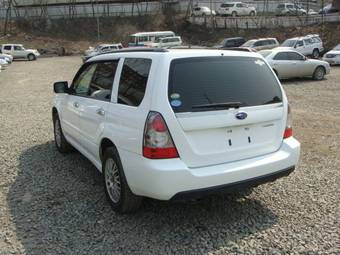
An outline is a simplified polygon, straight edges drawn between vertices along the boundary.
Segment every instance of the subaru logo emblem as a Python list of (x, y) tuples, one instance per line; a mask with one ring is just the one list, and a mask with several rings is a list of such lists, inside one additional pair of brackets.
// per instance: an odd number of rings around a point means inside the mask
[(244, 112), (240, 112), (236, 114), (235, 117), (240, 120), (242, 120), (246, 119), (248, 115), (246, 115), (248, 114)]

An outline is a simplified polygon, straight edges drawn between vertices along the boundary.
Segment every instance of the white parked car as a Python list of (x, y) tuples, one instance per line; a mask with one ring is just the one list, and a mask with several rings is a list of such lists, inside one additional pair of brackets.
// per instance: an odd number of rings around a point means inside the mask
[(338, 45), (330, 51), (326, 53), (323, 57), (323, 60), (326, 61), (332, 65), (335, 65), (340, 64), (340, 44)]
[(1, 52), (4, 54), (12, 55), (13, 59), (26, 59), (30, 61), (36, 60), (40, 55), (40, 53), (35, 49), (25, 49), (22, 44), (5, 44), (1, 45)]
[(180, 46), (182, 45), (182, 41), (180, 36), (175, 36), (171, 37), (159, 38), (159, 39), (154, 42), (156, 43), (152, 43), (148, 46), (152, 47), (159, 48), (167, 48), (171, 47)]
[(2, 70), (6, 69), (7, 65), (8, 67), (8, 62), (5, 60), (0, 58), (0, 70)]
[(53, 116), (55, 143), (58, 150), (64, 154), (74, 147), (89, 159), (103, 174), (103, 182), (108, 200), (115, 211), (124, 212), (133, 211), (139, 207), (143, 196), (161, 200), (179, 200), (203, 196), (211, 193), (250, 188), (290, 174), (298, 163), (300, 148), (299, 142), (293, 138), (287, 96), (271, 68), (259, 54), (239, 51), (172, 49), (155, 49), (149, 48), (124, 50), (120, 52), (93, 57), (84, 64), (77, 73), (70, 86), (65, 82), (54, 83), (55, 98), (53, 104)]
[(257, 14), (256, 9), (256, 8), (247, 4), (240, 2), (228, 2), (226, 3), (222, 3), (218, 9), (217, 12), (218, 15), (225, 16), (234, 16), (232, 17), (241, 16), (254, 16)]
[(208, 16), (212, 16), (210, 15), (215, 16), (216, 14), (217, 13), (213, 10), (212, 10), (208, 7), (197, 6), (193, 8), (192, 12), (192, 16), (199, 17), (197, 16), (203, 17)]
[(85, 62), (90, 58), (98, 55), (103, 54), (117, 50), (122, 49), (123, 47), (121, 43), (117, 43), (115, 44), (101, 44), (95, 47), (96, 48), (91, 47), (90, 46), (88, 50), (86, 50), (84, 56), (82, 57), (83, 61), (84, 62)]
[(281, 15), (306, 15), (307, 13), (307, 11), (300, 6), (296, 4), (292, 3), (283, 3), (278, 5), (276, 10), (276, 14), (280, 16)]
[(259, 39), (255, 39), (249, 40), (242, 45), (240, 46), (242, 47), (249, 48), (253, 49), (257, 51), (267, 49), (271, 49), (276, 47), (279, 46), (279, 43), (276, 38), (261, 38)]
[(322, 41), (318, 34), (311, 34), (313, 35), (308, 35), (303, 37), (299, 37), (288, 39), (283, 42), (279, 48), (282, 49), (289, 49), (294, 50), (306, 56), (312, 56), (312, 57), (317, 59), (324, 50), (323, 42)]
[(275, 72), (280, 79), (296, 78), (301, 77), (312, 77), (316, 80), (320, 80), (324, 79), (324, 76), (330, 73), (330, 66), (327, 62), (313, 59), (309, 59), (304, 56), (298, 52), (292, 50), (276, 49), (271, 50), (265, 50), (259, 52), (268, 62)]
[[(5, 60), (6, 61), (10, 64), (11, 64), (13, 60), (13, 56), (12, 56), (8, 54), (4, 54), (0, 53), (0, 58)], [(1, 45), (0, 47), (1, 49)]]

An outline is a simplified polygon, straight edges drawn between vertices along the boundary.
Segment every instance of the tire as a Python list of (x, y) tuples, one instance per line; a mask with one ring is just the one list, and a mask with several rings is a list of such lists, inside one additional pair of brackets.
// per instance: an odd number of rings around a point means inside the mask
[(318, 59), (320, 55), (320, 53), (318, 49), (314, 49), (312, 53), (312, 57), (315, 59)]
[(255, 12), (253, 11), (251, 11), (250, 14), (250, 16), (254, 17), (255, 16)]
[(71, 152), (73, 149), (73, 147), (69, 144), (64, 136), (63, 132), (61, 127), (60, 120), (57, 114), (53, 116), (54, 131), (54, 135), (55, 145), (58, 151), (63, 154)]
[(236, 17), (237, 16), (237, 12), (233, 11), (231, 15), (232, 17)]
[(33, 54), (29, 54), (27, 57), (27, 58), (29, 61), (33, 61), (36, 60), (36, 56)]
[(324, 79), (325, 73), (325, 68), (321, 66), (318, 66), (315, 70), (313, 74), (313, 79), (319, 81)]
[(110, 147), (105, 150), (103, 157), (102, 164), (103, 181), (105, 193), (108, 200), (114, 211), (121, 213), (130, 213), (136, 211), (140, 206), (142, 202), (142, 197), (134, 195), (130, 189), (126, 180), (123, 169), (117, 150), (113, 147)]

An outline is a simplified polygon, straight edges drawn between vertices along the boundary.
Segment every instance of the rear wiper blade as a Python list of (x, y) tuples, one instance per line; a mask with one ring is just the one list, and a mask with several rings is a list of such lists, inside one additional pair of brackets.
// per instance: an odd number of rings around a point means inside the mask
[(241, 102), (228, 102), (224, 103), (219, 103), (209, 104), (195, 105), (191, 107), (194, 108), (227, 108), (225, 109), (234, 108), (239, 108), (240, 106), (244, 106), (245, 104)]

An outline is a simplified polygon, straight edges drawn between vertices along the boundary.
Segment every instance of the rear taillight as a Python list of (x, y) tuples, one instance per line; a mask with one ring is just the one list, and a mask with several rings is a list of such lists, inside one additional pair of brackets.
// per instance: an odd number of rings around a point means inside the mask
[(283, 137), (285, 139), (293, 136), (292, 121), (292, 115), (290, 106), (288, 104), (288, 108), (287, 121), (286, 126)]
[(144, 134), (143, 147), (143, 156), (147, 158), (154, 159), (159, 159), (178, 158), (179, 156), (167, 126), (161, 114), (157, 112), (150, 112), (148, 115), (145, 126)]

